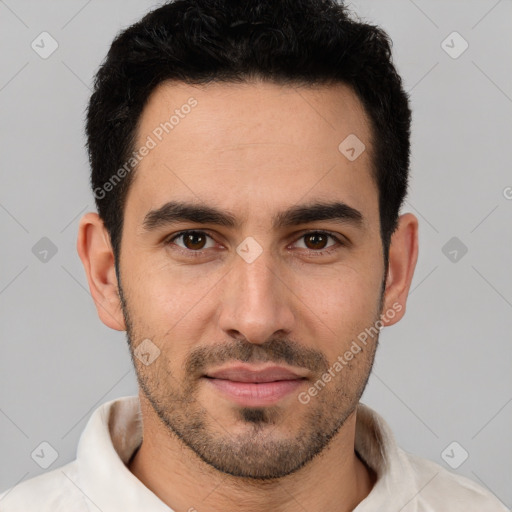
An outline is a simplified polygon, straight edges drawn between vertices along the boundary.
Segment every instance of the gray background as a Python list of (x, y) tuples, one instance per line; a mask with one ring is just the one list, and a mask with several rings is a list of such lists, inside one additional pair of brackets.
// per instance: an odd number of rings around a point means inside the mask
[[(358, 1), (351, 4), (360, 16), (385, 28), (394, 42), (395, 61), (409, 91), (414, 111), (411, 190), (403, 210), (415, 213), (420, 219), (420, 254), (405, 317), (398, 325), (383, 330), (375, 370), (362, 400), (379, 411), (390, 424), (402, 448), (447, 466), (461, 461), (465, 449), (470, 457), (455, 470), (486, 486), (508, 506), (512, 507), (512, 376), (512, 269), (512, 174), (510, 169), (512, 137), (512, 4), (510, 0), (450, 1)], [(0, 430), (1, 447), (0, 490), (43, 472), (30, 455), (45, 440), (59, 453), (49, 471), (73, 459), (78, 439), (92, 411), (105, 401), (138, 391), (123, 333), (109, 330), (98, 320), (75, 244), (79, 216), (95, 208), (88, 186), (88, 166), (84, 147), (83, 120), (93, 75), (118, 30), (131, 24), (157, 3), (149, 1), (6, 1), (0, 1), (0, 35), (1, 177), (0, 200), (1, 250), (0, 279), (1, 343)], [(60, 46), (49, 58), (43, 60), (30, 46), (42, 31), (48, 31)], [(457, 59), (445, 52), (441, 43), (455, 30), (470, 44)], [(41, 238), (48, 237), (59, 251), (42, 262), (31, 250)], [(446, 42), (452, 55), (464, 47), (457, 35)], [(458, 442), (453, 451), (444, 449), (454, 441)], [(456, 245), (442, 248), (453, 237)]]

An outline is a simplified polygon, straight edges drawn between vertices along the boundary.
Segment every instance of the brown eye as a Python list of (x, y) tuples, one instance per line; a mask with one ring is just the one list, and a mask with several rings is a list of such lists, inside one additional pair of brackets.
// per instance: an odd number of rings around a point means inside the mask
[(209, 237), (211, 240), (211, 237), (205, 233), (200, 231), (186, 231), (181, 233), (180, 233), (172, 238), (168, 243), (173, 243), (177, 240), (181, 240), (183, 244), (175, 244), (180, 247), (188, 250), (192, 252), (196, 251), (200, 251), (209, 247), (206, 247)]
[(183, 236), (184, 245), (189, 249), (194, 250), (199, 250), (203, 248), (205, 244), (205, 239), (204, 235), (193, 232), (194, 233), (187, 234)]
[[(304, 234), (299, 240), (303, 244), (302, 248), (310, 250), (321, 254), (324, 252), (329, 252), (330, 248), (335, 248), (336, 245), (341, 246), (345, 245), (336, 237), (332, 233), (320, 231), (316, 231)], [(329, 239), (334, 240), (334, 243), (328, 244)]]
[(322, 233), (314, 233), (305, 235), (306, 246), (311, 249), (317, 250), (320, 249), (324, 249), (327, 242), (328, 236)]

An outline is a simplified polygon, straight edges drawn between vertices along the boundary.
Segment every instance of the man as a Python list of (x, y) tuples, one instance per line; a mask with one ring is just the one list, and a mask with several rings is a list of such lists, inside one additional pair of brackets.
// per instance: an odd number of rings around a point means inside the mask
[(391, 60), (389, 40), (381, 29), (352, 20), (344, 8), (330, 0), (263, 1), (179, 0), (156, 9), (116, 38), (96, 78), (86, 120), (93, 190), (99, 213), (88, 213), (81, 219), (77, 247), (101, 321), (111, 328), (126, 331), (140, 389), (139, 397), (126, 397), (104, 404), (93, 413), (81, 438), (76, 461), (16, 486), (0, 497), (2, 511), (202, 511), (321, 510), (369, 512), (505, 511), (497, 499), (473, 482), (399, 449), (382, 417), (359, 402), (372, 369), (380, 329), (403, 318), (418, 251), (418, 220), (410, 213), (399, 215), (408, 180), (410, 112), (406, 95)]

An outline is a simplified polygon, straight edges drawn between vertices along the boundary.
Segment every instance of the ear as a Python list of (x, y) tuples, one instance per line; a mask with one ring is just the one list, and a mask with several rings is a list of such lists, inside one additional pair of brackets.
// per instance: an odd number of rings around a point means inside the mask
[(115, 261), (109, 235), (102, 220), (97, 213), (90, 212), (83, 216), (80, 222), (77, 244), (77, 250), (84, 267), (87, 277), (91, 294), (96, 306), (99, 317), (104, 324), (113, 329), (121, 331), (126, 330), (118, 288), (118, 284), (115, 269)]
[[(388, 271), (385, 290), (384, 307), (381, 317), (383, 325), (387, 326), (395, 324), (404, 316), (406, 308), (406, 302), (413, 276), (418, 256), (418, 220), (412, 213), (407, 213), (400, 216), (398, 220), (398, 226), (392, 236), (390, 245)], [(384, 314), (392, 309), (395, 313), (393, 316)]]

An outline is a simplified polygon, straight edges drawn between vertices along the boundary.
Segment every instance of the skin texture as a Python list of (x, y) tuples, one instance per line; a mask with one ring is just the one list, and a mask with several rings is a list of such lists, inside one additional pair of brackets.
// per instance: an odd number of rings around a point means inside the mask
[[(306, 510), (352, 510), (370, 492), (376, 477), (359, 459), (354, 450), (356, 407), (371, 371), (378, 339), (375, 335), (306, 405), (298, 401), (298, 394), (309, 389), (365, 329), (381, 318), (383, 325), (392, 325), (402, 318), (418, 254), (418, 221), (411, 213), (403, 214), (392, 239), (385, 290), (381, 295), (385, 272), (379, 227), (378, 190), (371, 176), (371, 138), (367, 117), (355, 94), (344, 85), (296, 88), (257, 81), (243, 84), (213, 84), (198, 86), (167, 82), (154, 90), (141, 116), (136, 147), (140, 147), (160, 124), (192, 97), (198, 102), (138, 165), (125, 205), (118, 284), (109, 237), (98, 214), (88, 213), (81, 220), (77, 245), (100, 318), (110, 328), (127, 331), (132, 351), (147, 338), (161, 354), (148, 366), (135, 357), (145, 438), (128, 469), (174, 510), (297, 510), (297, 502)], [(205, 373), (241, 360), (259, 369), (274, 363), (293, 370), (304, 378), (297, 389), (267, 406), (249, 408), (234, 402), (204, 378)], [(186, 221), (145, 231), (143, 223), (146, 214), (172, 200), (212, 206), (235, 217), (240, 226), (230, 227)], [(274, 230), (273, 215), (292, 206), (317, 202), (343, 201), (363, 214), (362, 224), (320, 220)], [(355, 161), (349, 161), (337, 148), (349, 134), (356, 134), (367, 148)], [(249, 264), (236, 250), (247, 237), (255, 239), (263, 252)], [(201, 231), (197, 239), (171, 238), (183, 230)], [(329, 231), (344, 245), (329, 237), (307, 238), (314, 230)], [(393, 308), (393, 319), (385, 313)]]

